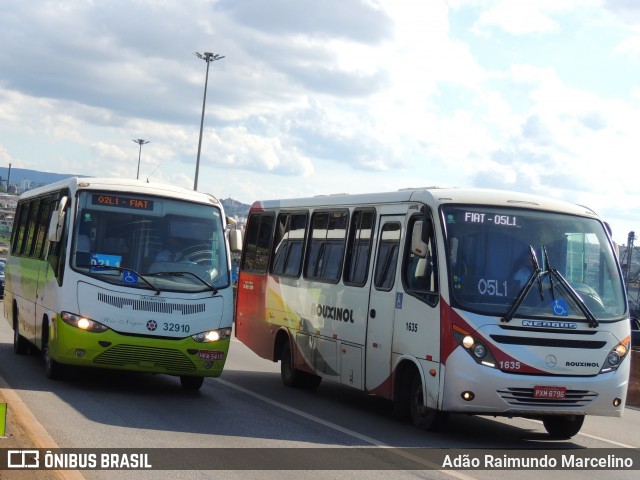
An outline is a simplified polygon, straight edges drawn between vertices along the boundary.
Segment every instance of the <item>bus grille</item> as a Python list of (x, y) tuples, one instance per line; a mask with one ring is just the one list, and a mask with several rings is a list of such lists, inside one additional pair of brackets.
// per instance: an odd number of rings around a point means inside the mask
[(102, 302), (121, 309), (128, 307), (135, 311), (142, 311), (146, 312), (171, 314), (175, 312), (179, 312), (183, 315), (190, 315), (205, 312), (205, 303), (191, 304), (167, 303), (119, 297), (102, 293), (98, 293), (98, 300)]
[(171, 349), (126, 345), (118, 345), (109, 349), (97, 356), (93, 362), (98, 364), (115, 367), (134, 366), (136, 365), (146, 367), (150, 366), (163, 369), (170, 372), (194, 372), (196, 367), (191, 360), (180, 351)]
[(523, 406), (576, 407), (581, 407), (587, 405), (596, 398), (598, 393), (584, 390), (567, 390), (565, 398), (560, 399), (534, 398), (533, 393), (533, 388), (505, 388), (497, 391), (501, 398), (511, 405)]
[(601, 349), (606, 345), (606, 341), (588, 340), (579, 340), (567, 339), (547, 338), (525, 337), (520, 337), (501, 335), (490, 335), (492, 339), (499, 343), (515, 345), (535, 346), (565, 348), (588, 349)]

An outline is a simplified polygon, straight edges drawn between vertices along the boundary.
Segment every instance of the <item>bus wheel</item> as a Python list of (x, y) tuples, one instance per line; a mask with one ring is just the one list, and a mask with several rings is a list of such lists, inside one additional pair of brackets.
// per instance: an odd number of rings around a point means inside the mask
[(29, 348), (28, 342), (26, 340), (19, 332), (19, 328), (17, 323), (18, 322), (14, 321), (14, 328), (13, 345), (14, 353), (20, 355), (24, 355), (28, 352)]
[(552, 437), (560, 439), (567, 439), (572, 437), (580, 431), (584, 421), (584, 415), (550, 415), (542, 417), (543, 424), (546, 430)]
[(196, 391), (200, 389), (204, 381), (204, 377), (188, 376), (180, 376), (180, 381), (183, 389), (191, 391)]
[(321, 382), (322, 377), (296, 369), (294, 367), (290, 343), (286, 342), (283, 348), (281, 356), (281, 376), (283, 384), (289, 387), (301, 387), (306, 389), (313, 390), (317, 388)]
[(435, 431), (441, 429), (446, 422), (449, 414), (425, 406), (423, 403), (423, 389), (420, 374), (416, 373), (411, 384), (410, 397), (410, 412), (413, 423), (417, 427), (429, 431)]
[(43, 338), (42, 353), (44, 361), (45, 367), (45, 374), (47, 378), (55, 380), (62, 378), (64, 371), (64, 366), (56, 361), (50, 357), (49, 351), (48, 338)]
[(297, 387), (301, 386), (301, 372), (294, 368), (290, 343), (287, 341), (283, 347), (281, 355), (281, 376), (283, 384), (289, 387)]

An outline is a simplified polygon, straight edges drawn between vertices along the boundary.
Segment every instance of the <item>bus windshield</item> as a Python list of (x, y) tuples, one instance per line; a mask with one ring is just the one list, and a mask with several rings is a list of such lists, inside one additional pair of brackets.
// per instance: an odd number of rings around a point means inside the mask
[(131, 287), (161, 291), (200, 292), (209, 290), (214, 291), (231, 285), (224, 239), (224, 229), (220, 209), (212, 206), (159, 197), (82, 191), (78, 196), (76, 221), (73, 234), (71, 264), (75, 270), (109, 283)]
[(598, 321), (622, 319), (626, 309), (624, 291), (611, 244), (603, 224), (597, 220), (578, 216), (533, 210), (478, 206), (445, 206), (442, 210), (446, 239), (448, 271), (453, 306), (474, 312), (499, 316), (507, 321), (514, 317), (537, 317), (589, 322), (590, 326), (597, 326)]

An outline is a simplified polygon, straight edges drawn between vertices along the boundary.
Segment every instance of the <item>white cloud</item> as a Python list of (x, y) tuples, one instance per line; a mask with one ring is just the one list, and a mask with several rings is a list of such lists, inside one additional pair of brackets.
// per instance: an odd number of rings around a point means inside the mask
[(521, 35), (533, 33), (545, 33), (554, 32), (559, 29), (559, 25), (541, 9), (537, 2), (522, 2), (504, 1), (488, 11), (481, 14), (476, 25), (476, 30), (478, 33), (485, 32), (489, 29), (495, 27), (514, 35)]
[(495, 29), (514, 35), (545, 34), (558, 34), (562, 28), (561, 20), (553, 18), (558, 15), (575, 10), (596, 7), (600, 5), (600, 0), (546, 0), (526, 1), (500, 0), (485, 2), (469, 2), (475, 6), (490, 6), (481, 12), (474, 26), (474, 32), (481, 34), (490, 34)]
[(636, 36), (629, 37), (624, 40), (618, 45), (614, 51), (618, 54), (627, 54), (632, 56), (636, 56), (640, 55), (640, 35)]

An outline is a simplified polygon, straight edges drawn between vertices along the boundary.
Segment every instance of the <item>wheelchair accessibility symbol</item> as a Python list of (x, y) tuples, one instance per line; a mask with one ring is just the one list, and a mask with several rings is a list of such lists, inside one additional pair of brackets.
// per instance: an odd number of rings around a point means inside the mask
[(127, 270), (123, 270), (122, 275), (122, 280), (124, 284), (133, 285), (137, 285), (139, 280), (137, 274), (131, 271)]
[(553, 314), (556, 316), (569, 316), (568, 305), (566, 301), (562, 299), (557, 299), (559, 300), (555, 300), (552, 302)]

